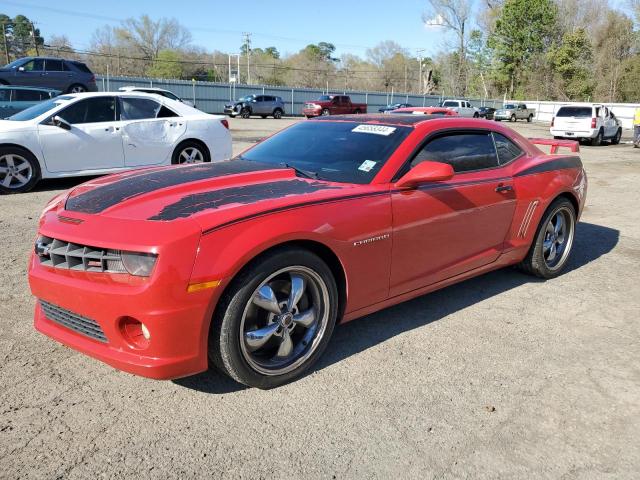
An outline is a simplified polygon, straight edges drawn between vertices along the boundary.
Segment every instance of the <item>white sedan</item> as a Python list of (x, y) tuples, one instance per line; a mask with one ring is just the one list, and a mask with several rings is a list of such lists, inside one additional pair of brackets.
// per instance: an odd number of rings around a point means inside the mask
[(156, 95), (139, 92), (106, 92), (63, 95), (36, 105), (0, 122), (0, 193), (14, 193), (29, 191), (40, 179), (103, 174), (142, 167), (186, 163), (220, 161), (230, 158), (232, 151), (231, 136), (224, 116), (206, 114), (183, 103)]

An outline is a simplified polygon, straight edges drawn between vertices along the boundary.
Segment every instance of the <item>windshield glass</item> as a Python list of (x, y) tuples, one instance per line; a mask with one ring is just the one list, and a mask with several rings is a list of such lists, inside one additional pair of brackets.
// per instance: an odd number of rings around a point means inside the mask
[(318, 99), (318, 101), (330, 101), (333, 97), (334, 96), (325, 95), (321, 95)]
[(589, 106), (582, 107), (572, 106), (568, 106), (566, 107), (561, 107), (556, 114), (557, 117), (579, 117), (583, 118), (592, 116), (592, 108)]
[(370, 182), (386, 162), (390, 156), (411, 131), (410, 127), (359, 124), (355, 122), (344, 122), (315, 121), (311, 122), (300, 122), (260, 143), (242, 155), (240, 159), (276, 165), (286, 164), (308, 172), (316, 172), (318, 179), (337, 182), (365, 184)]
[(515, 109), (516, 107), (516, 105), (512, 104), (508, 104), (504, 105), (504, 108), (507, 109)]
[(247, 96), (239, 98), (238, 101), (241, 102), (246, 102), (250, 101), (255, 97), (252, 95), (247, 95)]
[(60, 96), (37, 104), (20, 112), (15, 114), (7, 119), (13, 121), (26, 121), (34, 119), (68, 100), (72, 99), (74, 97), (66, 96)]

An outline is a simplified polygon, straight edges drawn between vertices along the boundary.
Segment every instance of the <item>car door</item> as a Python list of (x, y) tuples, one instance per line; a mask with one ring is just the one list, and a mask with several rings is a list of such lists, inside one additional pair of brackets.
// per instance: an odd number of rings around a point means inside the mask
[(43, 86), (50, 88), (61, 90), (65, 90), (70, 79), (69, 78), (71, 72), (64, 72), (64, 62), (59, 59), (46, 59), (45, 64), (44, 80)]
[(11, 100), (12, 93), (12, 89), (7, 87), (0, 87), (0, 119), (6, 118), (16, 113), (12, 107)]
[(130, 167), (149, 166), (169, 163), (174, 149), (180, 139), (185, 133), (187, 126), (187, 121), (159, 102), (150, 98), (126, 96), (120, 97), (120, 117), (122, 124), (122, 136), (125, 166)]
[(122, 143), (121, 124), (117, 119), (117, 106), (115, 96), (100, 96), (81, 99), (63, 109), (55, 114), (70, 124), (69, 130), (53, 124), (51, 119), (42, 122), (38, 127), (39, 140), (47, 168), (50, 172), (65, 172), (119, 168), (124, 166), (124, 156)]
[(511, 156), (504, 154), (499, 161), (493, 133), (485, 130), (464, 130), (439, 133), (431, 137), (410, 162), (410, 168), (425, 160), (448, 163), (454, 167), (455, 175), (450, 181), (424, 185), (415, 189), (392, 192), (393, 230), (393, 244), (390, 295), (395, 296), (453, 277), (495, 261), (504, 249), (504, 243), (514, 215), (516, 200), (508, 163), (523, 152), (501, 134), (497, 140), (503, 144), (502, 150), (513, 149)]
[(46, 83), (44, 67), (45, 63), (44, 59), (34, 58), (16, 69), (15, 83), (16, 85), (42, 87), (46, 87)]
[(265, 103), (264, 99), (265, 97), (261, 95), (255, 97), (252, 104), (252, 111), (254, 115), (261, 115), (265, 114)]
[(604, 112), (603, 113), (604, 117), (603, 120), (605, 132), (605, 137), (612, 137), (616, 135), (617, 131), (617, 125), (614, 119), (611, 115), (611, 111), (610, 111), (609, 107), (603, 107)]
[(30, 107), (43, 100), (42, 92), (38, 90), (26, 89), (20, 88), (16, 88), (12, 90), (11, 104), (12, 110), (16, 113)]

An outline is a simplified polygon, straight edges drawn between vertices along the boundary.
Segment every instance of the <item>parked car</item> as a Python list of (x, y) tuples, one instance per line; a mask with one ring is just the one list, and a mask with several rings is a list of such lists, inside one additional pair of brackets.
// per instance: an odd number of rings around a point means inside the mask
[(394, 103), (396, 104), (391, 104), (381, 107), (377, 110), (381, 113), (385, 113), (401, 108), (412, 107), (412, 105), (408, 103)]
[(58, 96), (61, 92), (57, 90), (43, 88), (12, 86), (0, 86), (0, 119), (6, 118), (38, 103)]
[(583, 104), (581, 105), (566, 105), (559, 108), (551, 122), (550, 133), (556, 139), (565, 138), (576, 139), (580, 141), (588, 141), (594, 146), (600, 145), (603, 140), (609, 140), (611, 144), (619, 144), (622, 133), (621, 123), (607, 106), (600, 104)]
[(308, 118), (323, 115), (352, 114), (361, 114), (367, 112), (367, 105), (364, 103), (353, 103), (348, 95), (323, 95), (314, 101), (305, 103), (302, 114)]
[(501, 108), (495, 111), (494, 116), (495, 121), (508, 120), (513, 123), (517, 120), (526, 120), (531, 123), (535, 115), (535, 109), (527, 108), (526, 104), (521, 103), (517, 104), (509, 103), (511, 104), (506, 104)]
[(119, 91), (128, 92), (143, 92), (152, 94), (156, 94), (164, 97), (184, 103), (187, 105), (195, 108), (195, 104), (191, 101), (182, 99), (170, 91), (165, 89), (153, 87), (127, 86), (118, 88)]
[(479, 118), (480, 114), (478, 109), (472, 106), (471, 103), (465, 100), (453, 99), (449, 99), (441, 103), (441, 107), (449, 108), (455, 111), (459, 116), (466, 117)]
[(271, 116), (276, 119), (280, 119), (285, 114), (285, 104), (281, 97), (269, 95), (254, 95), (256, 94), (243, 97), (239, 99), (234, 103), (226, 104), (224, 108), (224, 113), (230, 117), (241, 116), (241, 118), (249, 118), (252, 116), (260, 116), (264, 118)]
[(226, 118), (222, 116), (209, 115), (177, 101), (140, 92), (66, 94), (35, 105), (0, 122), (0, 192), (7, 193), (24, 192), (33, 188), (40, 179), (86, 175), (96, 175), (142, 167), (174, 164), (219, 161), (231, 157), (231, 139)]
[(489, 121), (481, 126), (474, 119), (378, 114), (327, 116), (295, 124), (257, 144), (232, 161), (113, 175), (84, 184), (51, 200), (43, 213), (29, 264), (29, 283), (36, 300), (34, 328), (58, 341), (120, 369), (156, 379), (178, 378), (204, 371), (212, 364), (239, 382), (259, 388), (271, 388), (298, 378), (321, 357), (336, 325), (498, 268), (517, 264), (525, 272), (544, 279), (558, 276), (567, 264), (573, 246), (576, 223), (584, 207), (588, 181), (577, 154), (548, 155), (508, 127)]
[(492, 120), (494, 119), (494, 115), (496, 111), (496, 108), (484, 106), (478, 109), (479, 116), (480, 118), (484, 118), (488, 120)]
[(458, 116), (457, 112), (451, 109), (440, 107), (408, 107), (404, 108), (400, 108), (386, 113), (393, 114), (407, 114), (430, 115)]
[(78, 61), (44, 57), (25, 57), (14, 61), (0, 68), (0, 84), (30, 86), (56, 89), (68, 93), (76, 93), (97, 91), (95, 76), (85, 64)]

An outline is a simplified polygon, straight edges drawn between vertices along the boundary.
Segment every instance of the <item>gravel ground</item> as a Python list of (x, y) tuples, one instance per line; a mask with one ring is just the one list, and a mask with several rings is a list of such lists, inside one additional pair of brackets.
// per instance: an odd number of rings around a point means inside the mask
[[(640, 152), (625, 143), (617, 146), (581, 147), (589, 178), (588, 206), (581, 221), (568, 271), (557, 279), (541, 282), (510, 269), (497, 271), (338, 327), (318, 368), (298, 382), (270, 391), (247, 389), (214, 372), (172, 382), (154, 381), (119, 372), (36, 333), (32, 326), (33, 299), (29, 292), (25, 270), (40, 210), (51, 196), (81, 180), (50, 181), (29, 194), (0, 197), (0, 228), (3, 234), (0, 252), (0, 478), (300, 478), (637, 478), (640, 471), (640, 213)], [(236, 151), (293, 120), (231, 120)], [(548, 136), (546, 125), (516, 124), (515, 128), (529, 136)]]

